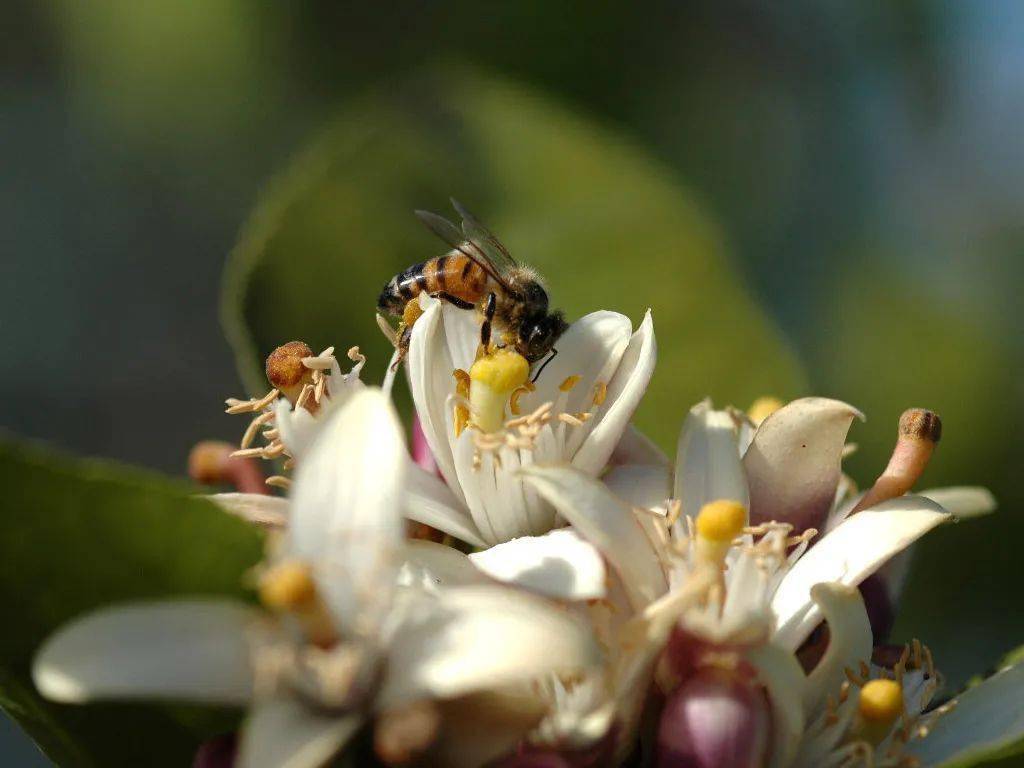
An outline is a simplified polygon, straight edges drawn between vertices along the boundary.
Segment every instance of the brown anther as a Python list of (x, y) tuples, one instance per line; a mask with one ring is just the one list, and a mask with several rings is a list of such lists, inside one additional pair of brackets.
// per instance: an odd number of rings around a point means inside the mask
[(568, 392), (576, 386), (581, 379), (581, 376), (577, 375), (570, 375), (563, 380), (559, 386), (560, 391), (564, 392)]
[(199, 483), (211, 485), (226, 484), (234, 486), (239, 492), (265, 494), (266, 490), (264, 484), (263, 476), (258, 464), (250, 458), (232, 456), (236, 449), (231, 444), (220, 441), (201, 441), (191, 449), (188, 459), (188, 472), (190, 477)]
[(853, 510), (851, 514), (907, 493), (925, 470), (935, 447), (941, 436), (941, 419), (934, 412), (921, 409), (909, 409), (902, 414), (899, 422), (898, 439), (887, 467)]
[(266, 375), (270, 383), (284, 394), (291, 403), (295, 403), (305, 384), (310, 383), (312, 376), (312, 371), (303, 364), (303, 358), (313, 357), (313, 351), (306, 343), (298, 341), (292, 341), (277, 348), (269, 355), (266, 361)]
[(285, 489), (289, 489), (292, 484), (292, 479), (279, 475), (276, 475), (269, 477), (265, 480), (265, 485)]
[(455, 437), (458, 438), (469, 424), (470, 416), (470, 410), (464, 405), (460, 403), (453, 406), (454, 413), (453, 416)]
[(439, 710), (433, 702), (427, 700), (380, 712), (377, 716), (374, 728), (374, 750), (378, 758), (388, 765), (403, 765), (411, 762), (422, 755), (433, 743), (440, 727), (441, 717)]

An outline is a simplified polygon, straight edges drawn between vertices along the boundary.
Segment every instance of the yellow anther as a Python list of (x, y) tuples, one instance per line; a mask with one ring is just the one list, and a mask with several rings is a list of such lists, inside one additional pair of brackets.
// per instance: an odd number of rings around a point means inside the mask
[(603, 404), (607, 396), (607, 384), (599, 381), (594, 385), (594, 393), (592, 401), (594, 405), (598, 405), (599, 406)]
[(465, 429), (468, 424), (470, 416), (469, 408), (462, 404), (458, 404), (454, 406), (454, 427), (455, 437), (458, 438)]
[(717, 542), (728, 543), (741, 533), (746, 522), (747, 511), (744, 505), (737, 501), (729, 500), (717, 500), (708, 503), (703, 506), (696, 518), (696, 530), (699, 537)]
[(297, 561), (285, 561), (272, 566), (261, 578), (259, 584), (259, 596), (264, 605), (275, 610), (291, 610), (311, 605), (316, 600), (317, 594), (310, 567), (305, 563)]
[(521, 409), (519, 404), (519, 400), (524, 394), (535, 391), (535, 386), (529, 381), (514, 390), (510, 398), (510, 411), (515, 416), (521, 415)]
[(903, 693), (901, 685), (894, 680), (884, 679), (875, 679), (867, 682), (861, 689), (858, 705), (860, 715), (868, 722), (885, 724), (887, 726), (891, 725), (903, 710)]
[(402, 321), (404, 327), (409, 328), (416, 322), (423, 313), (419, 301), (409, 301), (404, 307)]
[(471, 381), (469, 373), (461, 369), (456, 369), (452, 372), (456, 382), (456, 393), (460, 396), (468, 399), (469, 395)]
[(754, 424), (759, 424), (765, 419), (783, 406), (784, 402), (777, 398), (770, 396), (764, 396), (755, 400), (748, 410), (747, 415)]
[(525, 384), (529, 376), (529, 364), (524, 357), (510, 349), (501, 349), (480, 358), (474, 363), (469, 372), (470, 382), (469, 400), (473, 421), (476, 427), (486, 434), (500, 431), (505, 421), (505, 406), (514, 391)]
[(566, 377), (559, 386), (560, 391), (564, 392), (568, 392), (576, 386), (581, 379), (581, 376), (577, 375), (571, 375)]

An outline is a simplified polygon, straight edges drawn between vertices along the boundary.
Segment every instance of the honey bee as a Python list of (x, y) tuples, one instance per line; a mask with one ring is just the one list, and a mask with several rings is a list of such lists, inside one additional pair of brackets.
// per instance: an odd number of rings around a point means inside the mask
[(532, 364), (550, 354), (547, 363), (557, 354), (554, 344), (569, 326), (561, 310), (549, 310), (549, 297), (536, 271), (517, 263), (503, 244), (471, 214), (453, 198), (452, 203), (462, 220), (461, 230), (442, 216), (426, 211), (416, 211), (417, 218), (454, 249), (446, 254), (412, 266), (393, 277), (384, 287), (378, 300), (378, 311), (402, 318), (398, 334), (399, 360), (403, 359), (408, 349), (412, 326), (419, 313), (418, 296), (423, 292), (462, 309), (478, 311), (482, 317), (480, 339), (483, 351), (493, 347), (512, 347)]

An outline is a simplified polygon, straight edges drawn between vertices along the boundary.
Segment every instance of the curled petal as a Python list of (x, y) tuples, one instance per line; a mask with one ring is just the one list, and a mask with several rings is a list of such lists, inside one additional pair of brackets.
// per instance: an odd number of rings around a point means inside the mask
[(520, 470), (524, 477), (545, 498), (574, 526), (579, 533), (597, 547), (619, 573), (632, 603), (636, 607), (645, 606), (667, 590), (667, 583), (652, 545), (630, 509), (608, 491), (604, 484), (577, 469), (565, 466), (547, 466), (533, 465)]
[(493, 578), (537, 593), (564, 600), (585, 600), (602, 598), (605, 594), (605, 573), (604, 562), (599, 552), (570, 529), (558, 529), (537, 537), (521, 537), (469, 556), (470, 560), (484, 573)]
[(914, 496), (904, 496), (856, 514), (846, 520), (805, 553), (784, 577), (772, 600), (771, 606), (777, 622), (775, 642), (793, 652), (822, 618), (821, 609), (811, 600), (811, 587), (822, 582), (836, 582), (855, 587), (884, 563), (936, 526), (952, 518), (947, 512), (930, 500)]
[(743, 458), (743, 464), (750, 492), (750, 517), (752, 525), (773, 521), (792, 523), (797, 531), (822, 527), (836, 494), (841, 472), (840, 464), (846, 435), (854, 418), (863, 418), (859, 411), (846, 403), (824, 398), (804, 398), (792, 402), (776, 411), (762, 422)]
[(592, 474), (596, 474), (606, 465), (635, 411), (650, 381), (656, 363), (657, 349), (651, 313), (649, 309), (640, 326), (632, 336), (607, 387), (605, 402), (599, 409), (587, 436), (572, 458), (573, 465)]
[(413, 608), (397, 632), (390, 648), (386, 675), (377, 699), (377, 707), (388, 708), (426, 697), (449, 698), (514, 683), (527, 681), (548, 673), (569, 673), (582, 670), (600, 662), (600, 650), (589, 629), (554, 604), (524, 592), (496, 587), (458, 587), (443, 591), (433, 601), (422, 601)]
[(993, 512), (997, 507), (997, 502), (994, 496), (987, 488), (975, 486), (957, 486), (925, 490), (916, 494), (933, 500), (958, 519), (966, 519), (980, 516)]
[(872, 632), (863, 600), (857, 588), (835, 583), (820, 583), (810, 589), (811, 597), (823, 613), (829, 629), (829, 642), (823, 657), (808, 677), (804, 693), (804, 711), (809, 716), (820, 708), (828, 695), (835, 694), (845, 677), (845, 668), (857, 669), (859, 662), (870, 660), (872, 651)]
[(34, 659), (32, 672), (35, 685), (45, 697), (62, 702), (79, 703), (104, 699), (145, 699), (186, 700), (240, 704), (250, 701), (253, 688), (253, 674), (250, 662), (250, 633), (259, 618), (258, 612), (239, 603), (208, 601), (179, 601), (163, 603), (131, 604), (103, 609), (71, 622), (46, 641)]

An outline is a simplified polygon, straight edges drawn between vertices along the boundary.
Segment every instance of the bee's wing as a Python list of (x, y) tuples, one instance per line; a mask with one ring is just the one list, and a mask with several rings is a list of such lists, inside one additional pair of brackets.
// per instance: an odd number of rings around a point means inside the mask
[(452, 205), (459, 214), (462, 220), (462, 229), (465, 239), (475, 245), (486, 257), (497, 272), (504, 276), (512, 269), (518, 266), (506, 247), (471, 213), (455, 199), (451, 198)]
[(493, 249), (485, 247), (475, 238), (469, 236), (445, 218), (429, 211), (418, 210), (414, 213), (430, 230), (449, 245), (476, 263), (506, 290), (510, 289), (505, 276), (508, 268), (502, 263), (495, 263), (490, 254)]

